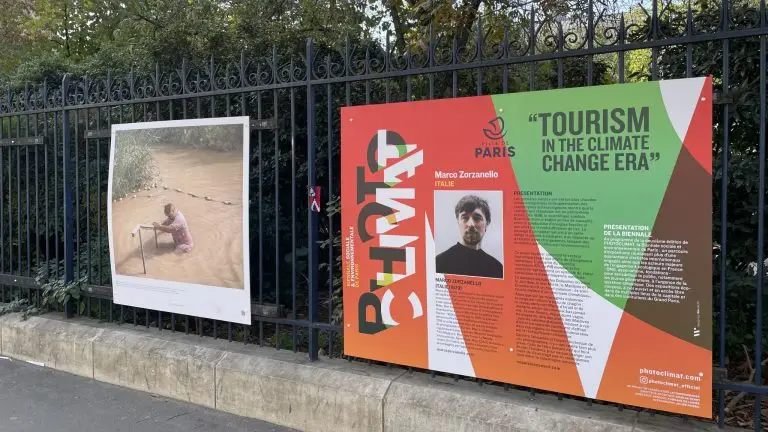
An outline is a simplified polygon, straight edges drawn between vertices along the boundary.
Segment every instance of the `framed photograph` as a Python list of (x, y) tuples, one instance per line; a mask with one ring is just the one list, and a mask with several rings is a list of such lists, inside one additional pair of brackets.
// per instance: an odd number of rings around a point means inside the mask
[(244, 324), (251, 324), (250, 281), (249, 277), (248, 172), (250, 127), (248, 116), (123, 124), (112, 125), (108, 195), (108, 228), (114, 303)]

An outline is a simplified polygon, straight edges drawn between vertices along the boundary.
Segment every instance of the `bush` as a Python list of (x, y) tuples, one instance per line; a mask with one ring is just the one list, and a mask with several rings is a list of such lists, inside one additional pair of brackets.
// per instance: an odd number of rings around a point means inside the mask
[(157, 177), (157, 172), (153, 155), (150, 150), (150, 144), (156, 140), (151, 130), (138, 130), (134, 131), (122, 131), (117, 133), (116, 142), (112, 191), (113, 199), (123, 198), (133, 191), (149, 187)]
[(205, 149), (223, 152), (242, 151), (243, 145), (243, 129), (242, 125), (208, 125), (204, 126), (175, 127), (155, 129), (152, 133), (157, 137), (158, 143), (164, 146), (198, 149)]

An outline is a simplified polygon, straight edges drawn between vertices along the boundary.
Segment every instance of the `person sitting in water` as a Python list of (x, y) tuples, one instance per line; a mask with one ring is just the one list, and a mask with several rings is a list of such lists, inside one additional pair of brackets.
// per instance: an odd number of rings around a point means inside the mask
[(166, 216), (165, 221), (160, 224), (154, 221), (153, 225), (157, 230), (171, 234), (174, 242), (175, 251), (183, 253), (190, 253), (193, 247), (193, 240), (186, 220), (183, 214), (172, 204), (170, 202), (164, 206), (164, 212)]

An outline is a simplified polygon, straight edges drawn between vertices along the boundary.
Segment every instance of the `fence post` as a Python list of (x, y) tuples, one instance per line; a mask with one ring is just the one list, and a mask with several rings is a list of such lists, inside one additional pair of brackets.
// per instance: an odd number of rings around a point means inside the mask
[[(318, 359), (319, 341), (319, 330), (312, 325), (317, 321), (318, 300), (318, 258), (319, 254), (318, 231), (318, 223), (319, 213), (313, 210), (308, 203), (308, 220), (309, 224), (308, 235), (308, 266), (309, 278), (308, 282), (309, 294), (308, 298), (309, 306), (308, 314), (310, 323), (309, 330), (309, 358), (313, 361)], [(312, 85), (313, 43), (312, 39), (308, 37), (306, 49), (307, 108), (308, 186), (312, 189), (316, 184), (316, 160), (314, 97)]]
[[(62, 115), (63, 181), (64, 227), (64, 284), (71, 283), (74, 279), (74, 264), (73, 201), (72, 193), (73, 189), (72, 145), (70, 133), (69, 116), (69, 111), (67, 107), (67, 92), (69, 87), (70, 75), (66, 74), (62, 81)], [(73, 317), (75, 313), (73, 301), (70, 299), (65, 303), (64, 308), (65, 316), (69, 318)]]

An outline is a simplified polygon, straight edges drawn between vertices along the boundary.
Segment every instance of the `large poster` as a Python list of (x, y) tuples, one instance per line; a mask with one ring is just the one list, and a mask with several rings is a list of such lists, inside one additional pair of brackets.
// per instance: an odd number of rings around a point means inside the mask
[(711, 206), (712, 94), (710, 77), (346, 108), (342, 112), (342, 196), (344, 339), (348, 355), (660, 410), (711, 418), (712, 366)]
[(108, 198), (108, 226), (114, 303), (245, 324), (251, 324), (249, 266), (248, 205), (249, 117), (235, 117), (112, 125)]

